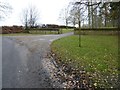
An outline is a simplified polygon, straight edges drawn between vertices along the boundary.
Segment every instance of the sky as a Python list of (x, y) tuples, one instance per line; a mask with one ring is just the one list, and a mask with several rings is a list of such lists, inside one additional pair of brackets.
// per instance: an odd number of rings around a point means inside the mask
[(12, 6), (13, 10), (12, 8), (12, 13), (9, 13), (5, 19), (1, 21), (0, 22), (0, 26), (5, 25), (11, 26), (12, 25), (22, 25), (21, 18), (23, 9), (24, 9), (30, 6), (31, 5), (35, 6), (37, 8), (40, 15), (38, 23), (43, 24), (65, 24), (60, 20), (59, 19), (59, 15), (62, 9), (66, 7), (68, 5), (69, 1), (70, 0), (0, 0), (1, 1), (9, 3)]

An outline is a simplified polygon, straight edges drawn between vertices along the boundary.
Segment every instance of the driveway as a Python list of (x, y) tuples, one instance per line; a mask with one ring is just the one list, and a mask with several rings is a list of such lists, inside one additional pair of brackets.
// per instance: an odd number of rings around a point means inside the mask
[(73, 32), (70, 32), (72, 33), (68, 33), (59, 35), (46, 35), (20, 36), (3, 36), (2, 41), (2, 88), (54, 88), (60, 88), (64, 87), (60, 81), (60, 78), (57, 77), (56, 72), (58, 72), (58, 70), (54, 65), (52, 61), (53, 61), (52, 59), (47, 56), (50, 51), (50, 46), (51, 42), (62, 37), (68, 36), (73, 34)]

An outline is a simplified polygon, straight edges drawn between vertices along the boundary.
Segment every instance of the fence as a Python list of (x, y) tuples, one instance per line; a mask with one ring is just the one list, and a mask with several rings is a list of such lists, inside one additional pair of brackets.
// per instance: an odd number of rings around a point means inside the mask
[(79, 33), (83, 35), (117, 35), (118, 33), (118, 28), (81, 28), (79, 32), (79, 28), (75, 28), (74, 30), (74, 34), (79, 34)]
[(45, 32), (46, 35), (46, 32), (52, 32), (53, 31), (59, 33), (57, 34), (61, 34), (63, 32), (58, 28), (38, 28), (40, 29), (32, 28), (34, 29), (29, 29), (29, 31), (40, 31)]

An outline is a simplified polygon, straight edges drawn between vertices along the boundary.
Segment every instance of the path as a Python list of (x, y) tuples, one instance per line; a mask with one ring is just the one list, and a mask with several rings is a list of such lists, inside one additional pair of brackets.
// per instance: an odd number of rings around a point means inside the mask
[(55, 72), (57, 72), (57, 67), (56, 69), (50, 58), (47, 57), (47, 55), (50, 51), (50, 47), (48, 46), (52, 43), (51, 42), (59, 38), (71, 35), (74, 33), (66, 33), (68, 34), (54, 35), (45, 35), (21, 36), (3, 36), (2, 43), (2, 87), (5, 88), (50, 88), (55, 87), (55, 88), (59, 87), (63, 87), (63, 86), (59, 81), (61, 80), (55, 76)]

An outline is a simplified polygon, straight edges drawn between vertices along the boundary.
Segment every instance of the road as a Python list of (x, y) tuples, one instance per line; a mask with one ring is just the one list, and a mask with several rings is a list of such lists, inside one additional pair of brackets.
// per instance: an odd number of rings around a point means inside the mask
[(51, 42), (62, 37), (68, 36), (74, 34), (72, 33), (66, 33), (68, 34), (54, 35), (47, 35), (21, 36), (3, 36), (2, 41), (2, 88), (54, 88), (61, 87), (62, 89), (63, 85), (59, 82), (61, 80), (55, 76), (58, 69), (55, 67), (51, 59), (52, 58), (47, 57), (47, 55), (50, 51), (50, 46)]

